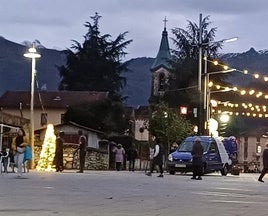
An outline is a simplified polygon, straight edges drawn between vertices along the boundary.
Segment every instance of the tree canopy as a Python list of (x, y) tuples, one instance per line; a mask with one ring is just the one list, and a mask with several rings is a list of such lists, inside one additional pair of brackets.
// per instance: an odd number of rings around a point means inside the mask
[[(215, 37), (217, 28), (209, 28), (211, 24), (209, 20), (209, 16), (206, 17), (201, 20), (201, 29), (199, 29), (199, 26), (195, 23), (188, 21), (188, 25), (186, 29), (180, 28), (175, 28), (171, 30), (175, 37), (172, 40), (176, 48), (177, 49), (172, 50), (173, 57), (172, 61), (173, 69), (172, 73), (174, 74), (175, 79), (171, 80), (171, 87), (176, 88), (183, 88), (191, 86), (197, 86), (198, 74), (199, 47), (202, 46), (203, 50), (202, 56), (204, 56), (204, 52), (206, 49), (208, 58), (216, 58), (218, 55), (218, 50), (222, 48), (222, 42), (214, 42)], [(199, 45), (199, 36), (201, 32), (202, 43)], [(208, 68), (208, 72), (210, 71)]]
[(68, 107), (67, 111), (64, 116), (65, 122), (72, 121), (87, 127), (95, 129), (109, 134), (113, 132), (120, 134), (124, 133), (124, 132), (128, 125), (127, 124), (126, 116), (124, 114), (124, 109), (121, 102), (112, 102), (109, 98), (107, 100), (91, 104), (76, 104), (78, 105)]
[(81, 45), (77, 40), (73, 40), (74, 43), (71, 48), (67, 50), (67, 61), (66, 66), (62, 66), (58, 68), (61, 77), (61, 81), (59, 85), (59, 90), (89, 91), (105, 91), (109, 92), (109, 95), (112, 100), (123, 100), (120, 94), (120, 90), (125, 86), (126, 82), (125, 78), (121, 76), (121, 72), (127, 71), (127, 64), (122, 63), (122, 59), (126, 54), (125, 49), (133, 40), (125, 40), (127, 32), (122, 33), (117, 36), (115, 40), (111, 40), (111, 35), (107, 34), (101, 35), (99, 28), (99, 21), (101, 17), (97, 13), (91, 18), (93, 22), (87, 22), (83, 25), (88, 28), (88, 32), (84, 36), (84, 41)]
[(193, 125), (187, 120), (182, 116), (180, 116), (178, 110), (174, 109), (168, 107), (167, 104), (161, 102), (154, 107), (154, 111), (152, 115), (152, 119), (150, 120), (149, 129), (150, 133), (161, 141), (162, 144), (165, 144), (165, 149), (169, 148), (171, 143), (175, 142), (179, 142), (181, 141), (186, 137), (193, 133)]

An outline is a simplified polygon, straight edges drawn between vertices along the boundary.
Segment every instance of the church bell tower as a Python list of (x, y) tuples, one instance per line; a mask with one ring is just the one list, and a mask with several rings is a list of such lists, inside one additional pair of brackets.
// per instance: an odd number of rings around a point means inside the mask
[(157, 55), (150, 69), (152, 76), (151, 98), (154, 97), (159, 97), (163, 96), (166, 90), (167, 90), (168, 82), (170, 75), (171, 65), (170, 61), (171, 59), (171, 55), (168, 40), (168, 34), (166, 30), (166, 26), (167, 20), (165, 16), (164, 23), (164, 29), (162, 33), (162, 37), (159, 50)]

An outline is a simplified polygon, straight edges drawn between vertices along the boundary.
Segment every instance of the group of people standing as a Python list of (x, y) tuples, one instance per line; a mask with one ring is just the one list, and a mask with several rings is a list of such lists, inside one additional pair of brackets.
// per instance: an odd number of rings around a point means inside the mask
[[(14, 163), (17, 168), (17, 171), (18, 177), (21, 177), (22, 175), (23, 164), (27, 161), (31, 159), (31, 150), (29, 144), (29, 142), (26, 136), (24, 129), (20, 128), (17, 133), (16, 137), (13, 139), (12, 144), (12, 155), (11, 155), (14, 159)], [(60, 131), (57, 136), (56, 141), (55, 155), (53, 161), (53, 165), (55, 166), (56, 172), (62, 172), (64, 168), (63, 157), (63, 155), (64, 131)], [(78, 130), (79, 140), (79, 145), (76, 151), (75, 152), (79, 151), (79, 173), (83, 173), (84, 169), (86, 152), (87, 140), (86, 136), (84, 135), (83, 134), (82, 130)]]
[[(21, 128), (17, 131), (17, 135), (13, 138), (11, 146), (12, 150), (9, 153), (10, 163), (14, 164), (17, 168), (17, 171), (18, 177), (22, 177), (22, 175), (23, 165), (28, 166), (28, 161), (31, 160), (32, 156), (31, 149), (29, 145), (28, 138), (27, 140), (26, 134), (23, 128)], [(6, 147), (5, 146), (2, 150), (6, 151)], [(14, 168), (13, 166), (13, 170), (14, 172)], [(29, 167), (25, 167), (26, 169)], [(7, 168), (8, 167), (4, 168), (7, 169)], [(8, 171), (6, 170), (5, 170), (6, 172)]]
[[(63, 150), (64, 136), (64, 132), (62, 131), (60, 131), (56, 140), (56, 147), (55, 154), (53, 162), (53, 165), (55, 165), (56, 172), (62, 172), (63, 170)], [(84, 172), (85, 160), (86, 155), (87, 139), (85, 135), (83, 134), (82, 130), (80, 130), (78, 131), (79, 139), (79, 145), (78, 147), (74, 152), (75, 155), (79, 150), (79, 171), (76, 173), (82, 173)]]
[(127, 152), (125, 150), (122, 146), (123, 145), (119, 143), (119, 144), (114, 147), (112, 151), (113, 151), (115, 160), (116, 170), (118, 171), (122, 170), (122, 167), (124, 162), (125, 156), (127, 161), (128, 160), (129, 161), (129, 165), (128, 167), (129, 171), (135, 171), (135, 163), (137, 156), (138, 158), (138, 153), (134, 146), (131, 146)]

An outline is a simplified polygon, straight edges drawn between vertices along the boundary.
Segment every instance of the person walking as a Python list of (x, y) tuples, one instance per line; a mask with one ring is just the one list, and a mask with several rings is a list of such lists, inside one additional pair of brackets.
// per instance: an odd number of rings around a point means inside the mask
[(158, 139), (156, 137), (156, 143), (154, 147), (154, 150), (152, 155), (150, 154), (151, 163), (150, 172), (146, 173), (147, 176), (152, 176), (152, 174), (156, 166), (160, 167), (159, 168), (160, 175), (156, 176), (159, 177), (164, 177), (163, 174), (163, 150), (161, 145)]
[(28, 144), (27, 140), (25, 136), (26, 135), (24, 130), (21, 127), (18, 131), (17, 136), (13, 139), (12, 146), (14, 157), (14, 161), (17, 168), (18, 177), (21, 177), (22, 175), (22, 170), (24, 159), (24, 157), (25, 149)]
[(76, 172), (79, 173), (83, 173), (84, 171), (85, 162), (86, 152), (87, 143), (87, 139), (85, 135), (83, 135), (83, 131), (82, 130), (78, 130), (79, 140), (79, 146), (77, 150), (79, 150), (79, 171)]
[(268, 171), (268, 143), (266, 143), (266, 148), (264, 150), (262, 155), (263, 159), (263, 168), (260, 175), (258, 179), (259, 182), (265, 182), (262, 180), (265, 175)]
[(53, 162), (53, 165), (55, 165), (56, 171), (57, 172), (62, 172), (63, 170), (63, 145), (64, 141), (63, 136), (64, 138), (64, 132), (62, 131), (60, 131), (56, 140), (56, 147), (55, 154)]
[(115, 147), (113, 151), (115, 154), (115, 160), (116, 166), (116, 170), (119, 171), (122, 169), (122, 165), (124, 161), (125, 151), (123, 147), (122, 148), (122, 144), (118, 144), (117, 147)]
[(129, 171), (134, 171), (135, 169), (135, 162), (138, 155), (137, 151), (134, 146), (131, 146), (127, 154), (127, 159), (129, 162)]
[[(193, 169), (193, 175), (191, 179), (202, 180), (202, 177), (201, 177), (203, 173), (202, 170), (202, 163), (203, 151), (203, 146), (201, 145), (201, 141), (200, 137), (197, 137), (194, 142), (191, 154), (192, 154), (193, 160), (192, 159)], [(198, 178), (195, 177), (199, 176), (198, 177)]]

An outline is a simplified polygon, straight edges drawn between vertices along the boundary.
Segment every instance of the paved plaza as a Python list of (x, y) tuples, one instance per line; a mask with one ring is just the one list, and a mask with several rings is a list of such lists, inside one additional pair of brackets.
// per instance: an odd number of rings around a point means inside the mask
[(268, 175), (264, 183), (257, 182), (258, 174), (241, 174), (238, 176), (228, 175), (224, 177), (219, 174), (213, 174), (204, 176), (202, 181), (194, 180), (190, 180), (191, 175), (184, 175), (178, 174), (173, 176), (166, 173), (164, 178), (158, 178), (156, 173), (151, 177), (145, 176), (144, 172), (139, 171), (135, 172), (121, 171), (87, 171), (84, 173), (78, 173), (74, 170), (61, 173), (49, 172), (39, 172), (32, 170), (28, 173), (24, 174), (22, 178), (17, 178), (16, 173), (0, 174), (0, 216), (26, 215), (29, 216), (55, 216), (82, 216), (86, 215), (95, 216), (142, 216), (146, 215), (159, 216), (157, 215), (178, 216), (231, 216), (268, 216)]

